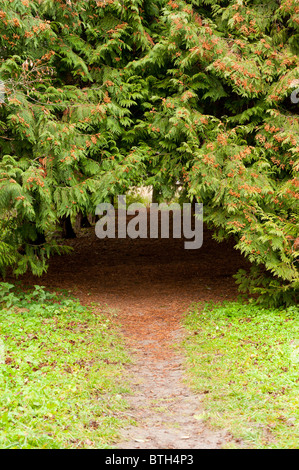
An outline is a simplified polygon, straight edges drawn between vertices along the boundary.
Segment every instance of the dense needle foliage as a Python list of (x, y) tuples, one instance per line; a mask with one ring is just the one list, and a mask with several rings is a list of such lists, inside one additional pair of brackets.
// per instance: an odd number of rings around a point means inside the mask
[(295, 263), (298, 252), (298, 153), (299, 147), (298, 94), (299, 6), (295, 0), (274, 1), (240, 0), (165, 0), (0, 0), (0, 78), (6, 86), (6, 102), (0, 106), (0, 208), (2, 216), (0, 247), (0, 266), (13, 266), (17, 274), (30, 269), (38, 275), (45, 271), (47, 257), (60, 247), (51, 238), (51, 227), (63, 216), (73, 216), (79, 212), (94, 213), (96, 204), (141, 183), (151, 185), (167, 200), (174, 195), (177, 180), (183, 183), (182, 197), (203, 202), (206, 222), (213, 228), (217, 239), (234, 236), (238, 248), (252, 263), (252, 272), (236, 275), (242, 290), (259, 293), (278, 304), (294, 301), (298, 287), (298, 270)]

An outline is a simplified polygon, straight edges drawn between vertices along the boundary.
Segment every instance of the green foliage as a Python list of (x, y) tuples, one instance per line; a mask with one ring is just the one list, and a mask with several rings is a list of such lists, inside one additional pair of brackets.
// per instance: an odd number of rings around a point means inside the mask
[(1, 52), (0, 75), (6, 86), (6, 103), (0, 106), (0, 153), (0, 211), (11, 215), (17, 230), (9, 230), (0, 248), (0, 266), (13, 265), (17, 274), (31, 268), (38, 275), (45, 269), (54, 241), (46, 239), (46, 244), (36, 242), (59, 217), (94, 212), (96, 205), (118, 194), (124, 194), (130, 186), (153, 185), (164, 199), (170, 200), (175, 194), (177, 181), (182, 182), (184, 195), (203, 203), (205, 220), (214, 227), (216, 238), (233, 235), (237, 247), (259, 270), (263, 285), (246, 282), (246, 276), (237, 277), (242, 289), (275, 297), (278, 303), (292, 302), (298, 279), (298, 139), (299, 131), (298, 108), (290, 96), (299, 77), (298, 60), (298, 7), (295, 0), (261, 2), (157, 0), (153, 2), (138, 0), (41, 1), (35, 0), (0, 1), (0, 34)]
[(115, 329), (115, 320), (112, 314), (99, 308), (91, 310), (80, 305), (79, 301), (61, 293), (50, 293), (40, 286), (35, 286), (33, 290), (24, 292), (8, 283), (0, 283), (1, 355), (0, 380), (0, 448), (58, 448), (109, 448), (118, 435), (120, 428), (128, 424), (125, 414), (126, 404), (122, 396), (127, 390), (125, 385), (120, 383), (123, 366), (129, 360), (124, 351), (119, 333)]
[(186, 318), (186, 327), (190, 331), (183, 343), (187, 357), (188, 379), (196, 391), (201, 394), (205, 410), (204, 414), (197, 417), (211, 425), (224, 428), (232, 433), (242, 447), (253, 448), (297, 448), (299, 435), (298, 392), (299, 334), (299, 308), (294, 306), (283, 309), (265, 309), (253, 304), (228, 303), (202, 306), (194, 304)]

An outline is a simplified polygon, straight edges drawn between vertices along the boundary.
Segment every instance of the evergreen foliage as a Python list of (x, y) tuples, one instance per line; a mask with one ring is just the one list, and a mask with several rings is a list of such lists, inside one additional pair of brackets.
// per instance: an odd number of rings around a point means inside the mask
[(46, 257), (59, 248), (49, 235), (51, 228), (60, 217), (94, 212), (96, 204), (139, 184), (151, 184), (168, 199), (175, 193), (177, 180), (183, 183), (185, 197), (203, 202), (206, 222), (214, 229), (217, 240), (233, 235), (238, 249), (253, 263), (252, 273), (238, 273), (237, 279), (242, 290), (261, 294), (278, 304), (294, 301), (298, 288), (298, 168), (299, 133), (298, 104), (291, 100), (291, 94), (299, 83), (298, 53), (299, 49), (299, 6), (295, 0), (260, 2), (256, 0), (152, 0), (0, 0), (0, 78), (6, 85), (6, 102), (0, 106), (0, 206), (3, 227), (0, 242), (0, 263), (3, 269), (12, 264), (17, 274), (29, 268), (38, 275), (46, 269)]

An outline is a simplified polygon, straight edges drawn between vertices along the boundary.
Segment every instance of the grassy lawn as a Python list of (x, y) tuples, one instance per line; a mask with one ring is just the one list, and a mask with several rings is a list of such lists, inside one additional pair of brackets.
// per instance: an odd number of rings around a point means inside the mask
[(83, 307), (78, 301), (61, 294), (50, 294), (37, 285), (31, 293), (18, 292), (11, 284), (0, 283), (0, 448), (109, 448), (116, 437), (120, 428), (128, 423), (125, 416), (126, 403), (121, 394), (127, 391), (123, 375), (123, 364), (129, 361), (122, 344), (120, 335), (114, 325), (115, 319), (111, 313)]
[(265, 309), (257, 306), (238, 303), (226, 303), (222, 305), (193, 305), (184, 322), (189, 332), (183, 344), (187, 355), (188, 382), (200, 394), (205, 410), (202, 418), (211, 425), (225, 428), (242, 441), (245, 447), (254, 448), (299, 448), (299, 308), (291, 307), (285, 310)]

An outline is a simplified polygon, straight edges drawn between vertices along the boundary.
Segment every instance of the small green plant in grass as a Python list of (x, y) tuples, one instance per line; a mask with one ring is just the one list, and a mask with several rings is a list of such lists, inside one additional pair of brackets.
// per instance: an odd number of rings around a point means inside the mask
[(295, 306), (284, 309), (266, 309), (253, 304), (247, 305), (239, 303), (225, 303), (221, 305), (194, 305), (184, 320), (189, 333), (184, 343), (187, 358), (188, 380), (201, 396), (205, 409), (204, 420), (215, 426), (220, 426), (230, 431), (234, 436), (243, 440), (243, 445), (252, 448), (299, 448), (299, 309)]
[(36, 286), (30, 291), (23, 292), (6, 283), (0, 283), (0, 333), (1, 347), (0, 380), (0, 448), (110, 448), (119, 433), (120, 428), (128, 423), (126, 416), (126, 403), (122, 395), (128, 391), (123, 378), (123, 366), (129, 359), (123, 347), (120, 336), (114, 325), (108, 312), (84, 307), (76, 300), (57, 293), (49, 293), (42, 287)]

